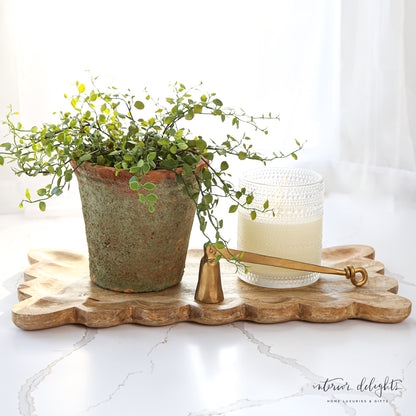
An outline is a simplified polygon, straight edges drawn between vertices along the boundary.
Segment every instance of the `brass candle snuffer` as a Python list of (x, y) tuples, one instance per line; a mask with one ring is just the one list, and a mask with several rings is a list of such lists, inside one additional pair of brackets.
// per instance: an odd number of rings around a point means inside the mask
[[(204, 303), (209, 303), (213, 304), (222, 302), (224, 298), (221, 282), (220, 263), (216, 259), (220, 253), (226, 259), (238, 258), (244, 262), (304, 271), (346, 276), (347, 279), (350, 279), (351, 283), (357, 287), (363, 286), (368, 281), (368, 273), (364, 268), (360, 267), (347, 266), (342, 270), (324, 266), (300, 262), (298, 261), (269, 256), (243, 251), (231, 249), (217, 249), (212, 245), (204, 246), (204, 255), (200, 263), (198, 282), (195, 294), (195, 300)], [(357, 272), (361, 274), (362, 279), (357, 281), (356, 277)]]

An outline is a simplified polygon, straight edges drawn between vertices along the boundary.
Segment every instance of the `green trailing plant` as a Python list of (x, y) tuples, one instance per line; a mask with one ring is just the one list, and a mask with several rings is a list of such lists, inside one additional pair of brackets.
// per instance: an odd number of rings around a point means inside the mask
[[(140, 202), (146, 205), (151, 213), (157, 209), (157, 185), (146, 181), (145, 173), (153, 169), (167, 169), (176, 173), (177, 181), (184, 184), (184, 190), (195, 203), (200, 228), (208, 242), (219, 248), (227, 247), (227, 239), (221, 234), (223, 219), (218, 218), (215, 212), (221, 198), (230, 200), (229, 213), (236, 212), (239, 207), (250, 209), (252, 219), (256, 219), (256, 209), (247, 208), (253, 202), (254, 196), (230, 183), (229, 162), (231, 157), (243, 160), (255, 160), (263, 164), (276, 159), (291, 156), (297, 158), (296, 153), (303, 147), (296, 141), (296, 149), (286, 154), (281, 153), (264, 156), (254, 151), (250, 137), (243, 133), (238, 139), (229, 133), (218, 143), (191, 132), (191, 121), (198, 117), (212, 117), (231, 124), (234, 132), (244, 125), (252, 127), (255, 132), (267, 135), (268, 129), (259, 124), (265, 120), (276, 120), (280, 118), (271, 114), (255, 117), (225, 106), (215, 93), (200, 93), (200, 86), (187, 89), (183, 84), (175, 83), (172, 87), (172, 95), (164, 101), (155, 100), (145, 91), (143, 98), (138, 99), (130, 93), (120, 93), (114, 86), (103, 93), (95, 86), (95, 78), (88, 92), (84, 84), (76, 83), (78, 92), (72, 97), (65, 96), (70, 102), (72, 110), (58, 113), (58, 122), (24, 129), (20, 122), (14, 123), (13, 118), (16, 114), (11, 109), (4, 122), (7, 126), (12, 140), (0, 145), (0, 165), (14, 161), (13, 170), (17, 176), (25, 175), (34, 177), (40, 175), (48, 176), (48, 183), (32, 194), (28, 189), (22, 203), (38, 203), (40, 210), (45, 211), (48, 198), (61, 195), (74, 177), (70, 161), (75, 161), (78, 166), (87, 162), (112, 167), (118, 171), (128, 171), (133, 175), (130, 181), (130, 188), (137, 191)], [(201, 171), (196, 168), (202, 159), (206, 162)], [(268, 210), (267, 200), (262, 210)]]

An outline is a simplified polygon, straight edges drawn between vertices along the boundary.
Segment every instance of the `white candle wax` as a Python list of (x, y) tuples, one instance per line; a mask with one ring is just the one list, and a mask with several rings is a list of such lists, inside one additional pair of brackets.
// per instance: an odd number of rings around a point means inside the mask
[[(266, 255), (300, 261), (308, 263), (320, 264), (321, 260), (322, 238), (322, 218), (317, 219), (309, 222), (287, 224), (264, 222), (261, 219), (253, 221), (248, 215), (239, 214), (238, 225), (238, 248), (244, 251), (253, 252)], [(306, 272), (261, 265), (251, 265), (247, 264), (250, 272), (263, 276), (284, 277), (296, 277), (304, 275)]]

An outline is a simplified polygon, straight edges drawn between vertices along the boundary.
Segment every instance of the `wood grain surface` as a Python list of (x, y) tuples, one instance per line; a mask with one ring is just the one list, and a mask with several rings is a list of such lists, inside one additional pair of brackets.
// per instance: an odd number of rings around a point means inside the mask
[(274, 323), (295, 320), (315, 322), (336, 322), (352, 318), (389, 323), (397, 323), (409, 316), (412, 303), (407, 299), (397, 295), (398, 283), (396, 279), (384, 275), (384, 264), (374, 260), (374, 251), (370, 246), (353, 245), (327, 248), (322, 251), (322, 264), (341, 269), (348, 265), (365, 267), (369, 273), (369, 281), (363, 288), (357, 288), (342, 276), (322, 275), (319, 281), (309, 286), (293, 289), (270, 289), (253, 286), (239, 280), (235, 273), (235, 267), (221, 260), (221, 274), (225, 300), (219, 304), (206, 304), (195, 302), (194, 297), (202, 251), (189, 250), (183, 279), (180, 284), (159, 292), (132, 294), (119, 293), (100, 288), (89, 280), (87, 255), (83, 253), (49, 249), (30, 251), (28, 257), (31, 264), (25, 271), (25, 282), (18, 287), (19, 303), (12, 308), (12, 321), (20, 328), (27, 330), (44, 329), (74, 323), (96, 328), (131, 323), (153, 326), (159, 326), (186, 321), (215, 325), (244, 320), (262, 323)]

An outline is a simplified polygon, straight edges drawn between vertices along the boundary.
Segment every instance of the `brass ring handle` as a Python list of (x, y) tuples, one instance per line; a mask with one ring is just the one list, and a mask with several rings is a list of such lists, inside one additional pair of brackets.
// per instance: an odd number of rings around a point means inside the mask
[[(350, 280), (355, 286), (360, 287), (364, 285), (367, 281), (368, 279), (368, 275), (367, 271), (363, 268), (361, 267), (354, 268), (353, 266), (348, 266), (344, 269), (346, 276), (346, 278)], [(361, 274), (362, 278), (361, 280), (357, 280), (356, 277), (357, 272)]]

